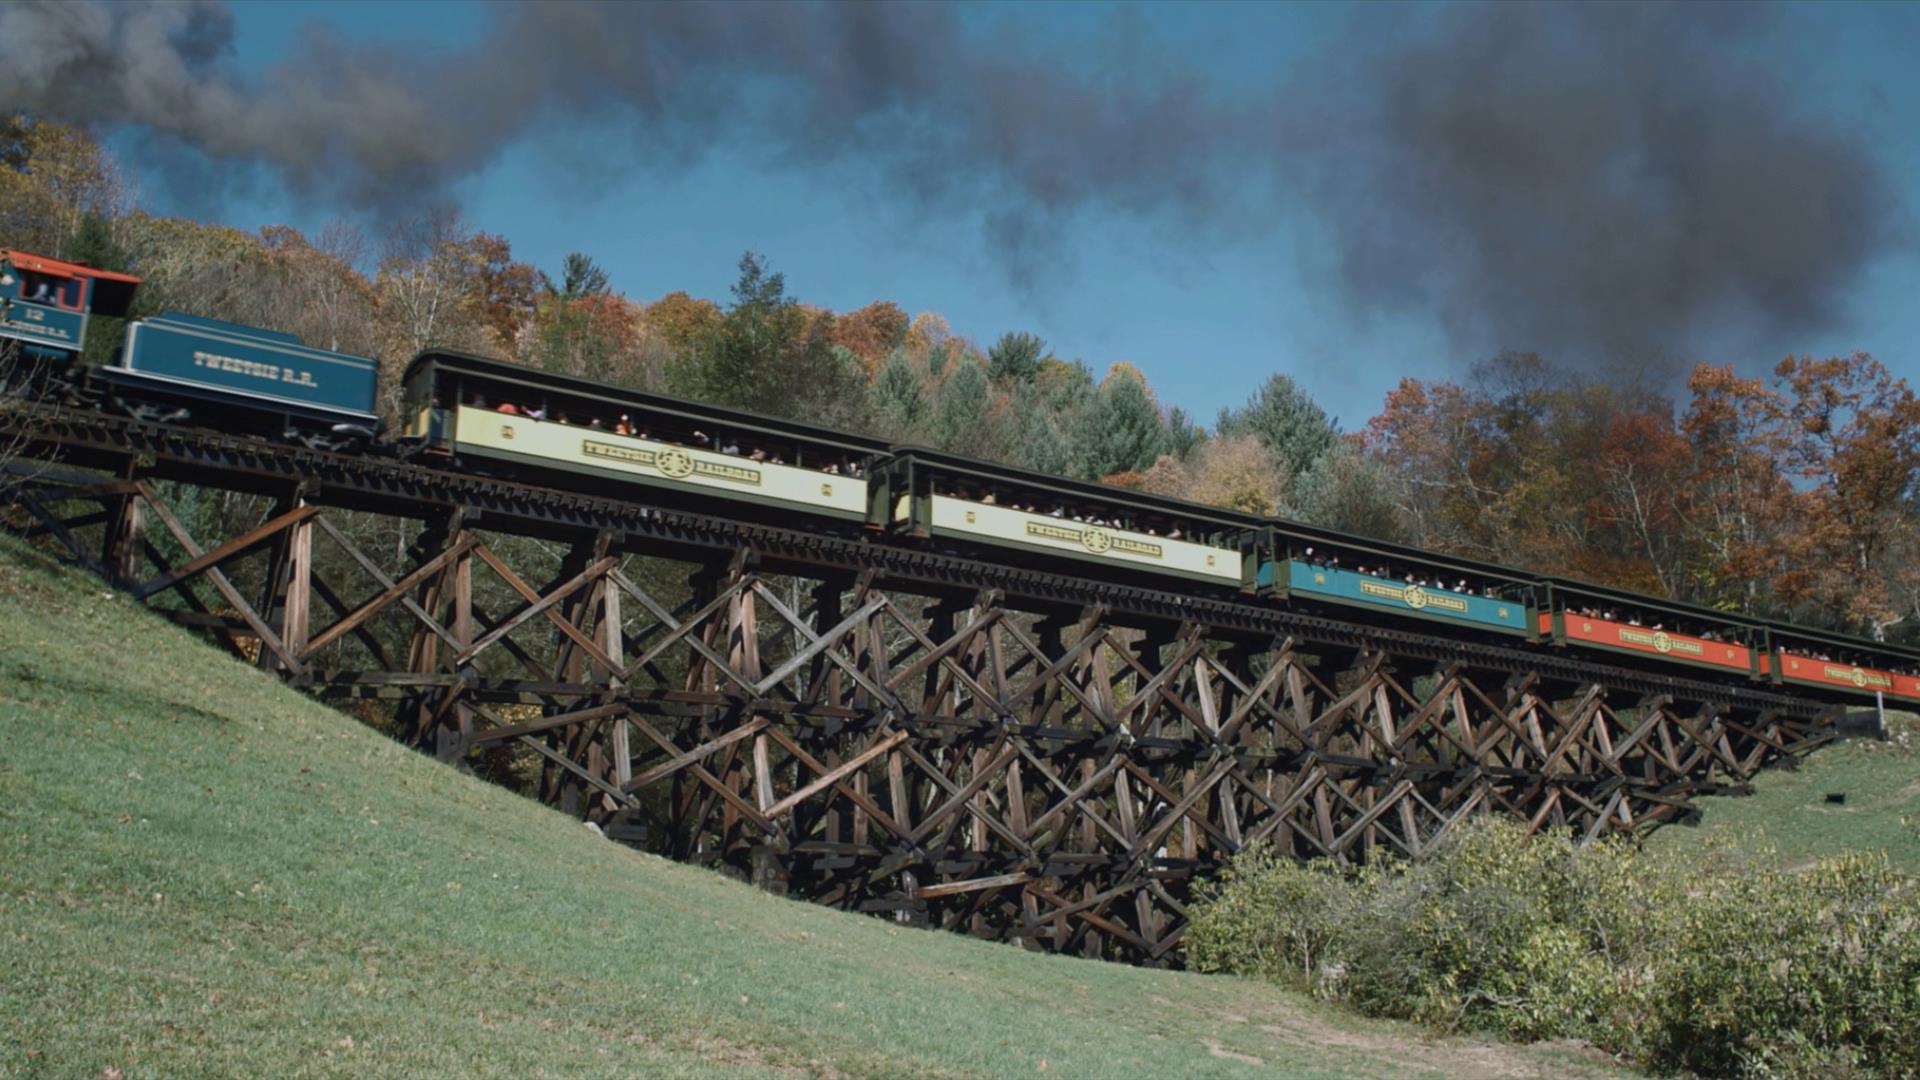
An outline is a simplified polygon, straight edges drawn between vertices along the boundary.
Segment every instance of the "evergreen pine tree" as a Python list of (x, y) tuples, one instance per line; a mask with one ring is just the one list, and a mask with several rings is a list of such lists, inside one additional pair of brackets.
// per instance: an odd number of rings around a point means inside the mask
[(1080, 414), (1070, 460), (1075, 474), (1086, 479), (1096, 479), (1122, 471), (1145, 471), (1167, 448), (1167, 434), (1158, 410), (1138, 376), (1116, 372), (1104, 381), (1089, 407)]
[(1274, 373), (1240, 410), (1222, 410), (1218, 427), (1221, 435), (1252, 434), (1261, 440), (1291, 477), (1300, 475), (1332, 447), (1337, 437), (1337, 426), (1293, 379), (1282, 373)]
[(1010, 382), (1030, 383), (1037, 373), (1046, 349), (1044, 341), (1029, 332), (1009, 332), (1002, 335), (989, 351), (989, 376), (996, 384)]
[(942, 385), (935, 400), (929, 433), (935, 445), (942, 449), (969, 454), (982, 454), (994, 449), (987, 441), (991, 387), (980, 364), (962, 360)]
[(886, 437), (907, 442), (925, 440), (924, 428), (928, 417), (928, 406), (921, 389), (920, 381), (904, 349), (896, 348), (888, 356), (874, 380), (872, 394), (876, 424), (880, 433)]

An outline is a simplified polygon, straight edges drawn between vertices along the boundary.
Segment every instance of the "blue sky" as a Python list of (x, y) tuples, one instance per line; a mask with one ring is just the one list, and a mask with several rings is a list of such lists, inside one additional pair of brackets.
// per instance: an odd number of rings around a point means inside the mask
[[(448, 191), (475, 227), (507, 236), (517, 256), (552, 272), (567, 251), (584, 250), (608, 270), (617, 289), (640, 300), (678, 289), (723, 300), (742, 250), (761, 251), (804, 301), (840, 310), (887, 298), (911, 312), (938, 311), (958, 332), (984, 345), (1006, 330), (1029, 330), (1097, 369), (1124, 359), (1144, 370), (1164, 401), (1209, 420), (1222, 405), (1237, 404), (1272, 371), (1290, 373), (1350, 429), (1364, 423), (1399, 376), (1443, 377), (1516, 342), (1460, 340), (1443, 332), (1437, 312), (1413, 309), (1352, 314), (1318, 286), (1323, 223), (1305, 208), (1245, 231), (1197, 235), (1169, 218), (1087, 209), (1071, 214), (1034, 282), (1014, 283), (986, 239), (982, 207), (927, 214), (887, 189), (855, 159), (801, 168), (724, 137), (694, 162), (595, 172), (591, 183), (572, 182), (577, 155), (597, 155), (591, 132), (513, 142), (493, 163)], [(1128, 6), (1009, 4), (967, 9), (965, 25), (979, 34), (1009, 33), (1066, 68), (1095, 61), (1087, 42), (1123, 31), (1225, 93), (1266, 88), (1277, 73), (1350, 45), (1353, 9), (1330, 5), (1201, 4)], [(1920, 168), (1920, 83), (1914, 10), (1835, 6), (1787, 9), (1755, 60), (1790, 67), (1808, 102), (1840, 124), (1872, 124), (1910, 203)], [(351, 42), (379, 41), (411, 48), (454, 51), (483, 37), (491, 15), (484, 5), (448, 2), (381, 3), (236, 3), (232, 64), (242, 72), (263, 70), (302, 47), (316, 25)], [(1709, 335), (1695, 359), (1759, 366), (1789, 352), (1871, 351), (1902, 375), (1920, 375), (1920, 263), (1910, 247), (1869, 267), (1834, 325), (1798, 340)], [(291, 200), (269, 181), (215, 208), (152, 184), (141, 195), (149, 210), (215, 216), (243, 229), (279, 222), (312, 229), (346, 209)], [(1418, 22), (1436, 9), (1402, 8), (1394, 18)], [(624, 147), (644, 164), (649, 149)]]

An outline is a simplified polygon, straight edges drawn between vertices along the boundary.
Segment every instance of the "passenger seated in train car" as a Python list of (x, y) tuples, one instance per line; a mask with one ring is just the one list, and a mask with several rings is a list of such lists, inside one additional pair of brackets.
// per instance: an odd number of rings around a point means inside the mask
[(628, 437), (714, 451), (768, 465), (810, 467), (830, 475), (866, 479), (868, 466), (854, 454), (815, 451), (799, 440), (782, 438), (772, 433), (720, 432), (716, 434), (665, 416), (659, 430), (652, 429), (631, 411), (613, 412), (605, 403), (584, 398), (547, 396), (519, 401), (497, 400), (477, 391), (468, 397), (470, 407), (503, 415), (514, 415)]
[[(1499, 584), (1489, 581), (1478, 582), (1471, 577), (1455, 573), (1443, 574), (1416, 568), (1403, 569), (1390, 563), (1357, 562), (1352, 569), (1354, 573), (1385, 580), (1398, 580), (1405, 584), (1468, 596), (1476, 595), (1491, 599), (1500, 598)], [(1333, 569), (1344, 569), (1342, 557), (1336, 552), (1324, 552), (1316, 546), (1307, 546), (1301, 550), (1301, 559), (1318, 567)]]
[(1175, 540), (1188, 539), (1190, 532), (1172, 518), (1146, 515), (1132, 510), (1066, 500), (1051, 494), (1045, 502), (1037, 502), (1027, 494), (1011, 486), (980, 481), (958, 481), (936, 480), (933, 486), (934, 494), (987, 505), (1004, 506), (1012, 510), (1083, 524)]

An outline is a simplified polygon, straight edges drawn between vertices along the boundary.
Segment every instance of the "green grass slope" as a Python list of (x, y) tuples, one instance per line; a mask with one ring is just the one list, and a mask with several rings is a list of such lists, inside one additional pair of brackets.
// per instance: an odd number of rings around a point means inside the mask
[[(1884, 850), (1895, 867), (1920, 876), (1920, 719), (1910, 713), (1888, 712), (1889, 740), (1854, 739), (1816, 751), (1795, 769), (1771, 769), (1756, 777), (1753, 795), (1699, 800), (1702, 816), (1698, 828), (1670, 828), (1657, 831), (1650, 842), (1657, 845), (1689, 846), (1717, 836), (1747, 848), (1772, 847), (1792, 866), (1844, 850)], [(1828, 795), (1845, 796), (1841, 803), (1828, 802)]]
[(719, 876), (618, 847), (563, 816), (415, 754), (233, 661), (132, 604), (0, 537), (0, 1037), (0, 1075), (799, 1075), (1023, 1075), (1556, 1076), (1612, 1073), (1578, 1048), (1523, 1048), (1430, 1039), (1407, 1027), (1376, 1023), (1255, 983), (1044, 956), (777, 899)]

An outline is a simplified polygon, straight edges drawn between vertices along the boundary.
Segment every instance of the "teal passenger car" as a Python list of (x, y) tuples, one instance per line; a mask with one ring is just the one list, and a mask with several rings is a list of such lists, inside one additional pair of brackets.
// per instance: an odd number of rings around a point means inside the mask
[(1383, 611), (1410, 618), (1471, 626), (1485, 631), (1532, 640), (1540, 637), (1534, 613), (1536, 584), (1495, 566), (1437, 556), (1297, 525), (1268, 526), (1255, 536), (1249, 558), (1256, 590), (1290, 602), (1321, 603)]

